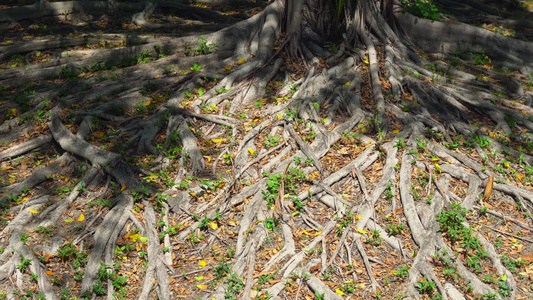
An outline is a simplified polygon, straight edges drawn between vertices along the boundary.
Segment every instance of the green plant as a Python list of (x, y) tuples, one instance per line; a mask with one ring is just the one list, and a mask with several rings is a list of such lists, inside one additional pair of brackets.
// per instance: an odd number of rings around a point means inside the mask
[(513, 289), (507, 285), (503, 280), (499, 285), (499, 294), (504, 297), (506, 297), (511, 296)]
[(382, 239), (379, 234), (379, 230), (375, 230), (370, 233), (369, 238), (366, 239), (366, 242), (374, 246), (379, 246), (381, 243)]
[(396, 225), (388, 225), (389, 232), (389, 236), (394, 236), (400, 234), (403, 230), (404, 226), (400, 223)]
[(241, 293), (244, 287), (244, 283), (242, 278), (237, 277), (236, 273), (233, 273), (227, 281), (227, 285), (225, 293), (225, 299), (230, 300), (236, 300)]
[(470, 56), (473, 58), (475, 66), (476, 65), (480, 65), (491, 64), (491, 60), (484, 52), (481, 47), (478, 46), (478, 51), (480, 52), (475, 54), (471, 53), (470, 52)]
[(273, 147), (279, 144), (280, 140), (280, 138), (276, 136), (268, 136), (267, 140), (264, 141), (264, 145), (269, 148)]
[(195, 63), (194, 63), (192, 67), (189, 69), (192, 71), (201, 71), (202, 69), (202, 67)]
[(26, 233), (22, 233), (20, 237), (20, 241), (24, 242), (22, 243), (27, 243), (28, 239), (28, 236), (30, 236)]
[(65, 289), (63, 289), (61, 293), (60, 298), (62, 300), (68, 300), (69, 298), (70, 293), (69, 290)]
[(424, 278), (418, 281), (418, 287), (421, 294), (426, 294), (430, 296), (432, 296), (436, 289), (435, 284), (433, 281), (428, 281), (428, 280), (425, 276)]
[(75, 79), (78, 77), (78, 73), (76, 71), (74, 66), (67, 65), (63, 67), (62, 67), (59, 74), (60, 78), (67, 79)]
[(69, 243), (64, 245), (59, 248), (56, 255), (62, 260), (66, 260), (72, 258), (76, 258), (78, 253), (78, 251), (75, 246)]
[(215, 275), (216, 279), (220, 279), (224, 277), (230, 273), (231, 269), (231, 264), (228, 262), (219, 262), (218, 266), (214, 267)]
[(216, 50), (216, 45), (213, 43), (207, 43), (207, 39), (203, 36), (200, 36), (197, 41), (197, 47), (195, 48), (195, 52), (202, 54), (207, 54), (211, 53), (215, 48)]
[(23, 255), (21, 255), (21, 264), (16, 266), (21, 272), (24, 272), (27, 268), (32, 263), (31, 259), (25, 259)]
[(302, 202), (300, 198), (296, 197), (293, 197), (292, 200), (293, 205), (295, 209), (299, 211), (303, 209), (306, 205), (306, 204)]
[(269, 178), (267, 182), (267, 191), (263, 190), (262, 193), (267, 203), (267, 207), (272, 207), (274, 204), (280, 185), (283, 175), (281, 174), (277, 174), (279, 175), (269, 175)]
[(281, 221), (275, 218), (267, 218), (265, 221), (265, 226), (268, 230), (273, 231), (279, 231), (279, 230), (278, 226), (280, 225)]
[(433, 4), (431, 0), (400, 0), (404, 12), (408, 12), (416, 16), (427, 19), (434, 20), (440, 20), (441, 18), (439, 14), (438, 8)]
[(409, 274), (409, 272), (410, 268), (408, 266), (404, 265), (401, 265), (398, 271), (393, 271), (393, 274), (401, 278), (406, 278)]

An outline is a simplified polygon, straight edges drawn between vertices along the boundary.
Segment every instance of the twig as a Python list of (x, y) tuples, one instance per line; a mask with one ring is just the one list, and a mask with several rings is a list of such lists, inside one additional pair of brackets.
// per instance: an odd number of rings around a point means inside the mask
[(490, 229), (502, 234), (518, 239), (528, 242), (533, 244), (533, 240), (518, 236), (518, 235), (511, 234), (497, 229), (493, 227), (474, 221), (474, 223), (478, 224), (479, 225), (483, 226)]

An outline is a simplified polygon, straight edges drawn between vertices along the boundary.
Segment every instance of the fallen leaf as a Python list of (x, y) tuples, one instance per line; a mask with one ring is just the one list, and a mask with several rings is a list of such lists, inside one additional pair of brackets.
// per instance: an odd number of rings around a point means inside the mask
[(151, 103), (151, 101), (149, 100), (145, 102), (145, 106), (149, 106)]
[(29, 211), (34, 214), (38, 214), (39, 212), (39, 211), (29, 208)]
[(340, 288), (337, 288), (336, 290), (336, 294), (340, 295), (341, 296), (345, 295), (343, 294), (345, 293), (341, 291)]
[(239, 64), (243, 64), (245, 62), (245, 58), (241, 58), (238, 62)]
[(99, 131), (98, 133), (97, 131), (96, 137), (101, 138), (103, 137), (105, 133), (103, 131)]
[(129, 186), (125, 185), (121, 187), (121, 191), (123, 191)]
[(78, 221), (81, 222), (85, 219), (84, 214), (80, 214), (78, 218)]
[(230, 65), (226, 65), (225, 68), (227, 70), (231, 70), (232, 68), (232, 66)]
[(486, 185), (484, 194), (482, 200), (483, 201), (485, 201), (489, 199), (492, 194), (493, 188), (493, 183), (494, 179), (491, 175), (488, 180)]
[(356, 229), (357, 231), (362, 234), (366, 234), (369, 233), (361, 229), (357, 228)]
[(314, 236), (316, 236), (322, 233), (322, 231), (320, 230), (315, 233), (311, 233), (306, 231), (307, 230), (302, 230), (303, 233), (307, 235)]
[(212, 142), (217, 143), (217, 144), (220, 143), (224, 142), (228, 139), (212, 139)]
[(209, 222), (209, 227), (213, 230), (219, 229), (218, 228), (218, 224), (215, 222)]
[(196, 287), (203, 290), (203, 289), (207, 289), (209, 287), (206, 285), (196, 285)]
[(398, 134), (400, 132), (398, 131), (400, 130), (397, 129), (393, 130), (393, 132), (394, 134)]
[(227, 224), (230, 226), (234, 227), (239, 225), (239, 221), (232, 219), (231, 219), (227, 221)]
[(146, 237), (140, 237), (141, 242), (145, 242), (143, 243), (147, 242), (148, 238)]
[(523, 255), (519, 258), (521, 259), (531, 263), (532, 261), (533, 263), (533, 253), (528, 253), (530, 254)]
[(254, 154), (255, 152), (256, 151), (251, 148), (249, 148), (248, 151), (250, 154)]
[(75, 221), (71, 219), (65, 219), (64, 221), (67, 223), (71, 223)]
[(205, 267), (207, 264), (208, 263), (204, 260), (203, 260), (199, 262), (199, 266), (201, 267)]
[(198, 281), (200, 281), (204, 279), (204, 276), (198, 276), (200, 277), (196, 277), (194, 278)]
[(48, 270), (49, 271), (45, 271), (45, 275), (46, 274), (50, 276), (54, 276), (54, 273), (53, 272)]

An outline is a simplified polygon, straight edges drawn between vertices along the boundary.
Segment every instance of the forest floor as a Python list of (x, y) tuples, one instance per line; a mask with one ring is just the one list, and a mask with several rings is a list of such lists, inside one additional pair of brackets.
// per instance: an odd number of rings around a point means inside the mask
[[(335, 299), (329, 291), (344, 299), (403, 299), (412, 285), (424, 299), (438, 299), (451, 286), (469, 299), (533, 299), (533, 167), (529, 159), (533, 153), (533, 130), (523, 123), (532, 122), (533, 77), (500, 68), (484, 53), (459, 53), (451, 57), (432, 56), (419, 49), (417, 54), (431, 64), (436, 77), (414, 71), (403, 71), (413, 80), (444, 85), (439, 80), (462, 80), (438, 69), (440, 61), (453, 66), (491, 87), (486, 104), (506, 112), (503, 123), (496, 123), (484, 113), (470, 107), (462, 112), (466, 124), (479, 130), (470, 135), (432, 127), (408, 127), (405, 122), (424, 103), (407, 88), (397, 100), (387, 79), (382, 77), (382, 93), (391, 105), (385, 113), (389, 128), (388, 132), (374, 132), (375, 109), (368, 57), (364, 55), (355, 63), (361, 74), (359, 83), (343, 82), (360, 99), (361, 115), (332, 113), (333, 102), (310, 102), (306, 120), (291, 105), (308, 73), (307, 64), (296, 62), (279, 52), (281, 67), (264, 88), (264, 95), (233, 108), (231, 104), (238, 91), (251, 88), (253, 80), (236, 83), (233, 89), (218, 86), (219, 81), (249, 62), (244, 56), (232, 62), (220, 59), (216, 65), (204, 61), (217, 61), (218, 45), (203, 36), (262, 12), (266, 3), (233, 8), (198, 4), (194, 9), (210, 9), (208, 14), (193, 20), (158, 9), (147, 19), (156, 29), (133, 24), (131, 12), (89, 18), (64, 15), (17, 22), (4, 30), (0, 44), (0, 221), (0, 299), (79, 299), (85, 297), (128, 299), (268, 299), (273, 293), (284, 299)], [(427, 229), (435, 218), (442, 243), (436, 252), (421, 248), (406, 214), (414, 212)], [(533, 27), (508, 27), (504, 23), (472, 22), (475, 26), (524, 41), (533, 41)], [(316, 75), (343, 61), (345, 56), (332, 59), (340, 46), (328, 43), (319, 46), (332, 56), (319, 56)], [(422, 276), (409, 273), (413, 264), (427, 264), (433, 269)], [(193, 39), (176, 49), (171, 40), (192, 35)], [(512, 16), (527, 21), (531, 15), (524, 11), (511, 11)], [(384, 72), (384, 49), (377, 48), (380, 72)], [(431, 212), (438, 202), (448, 209), (435, 216)], [(517, 83), (524, 92), (521, 97), (508, 92)], [(404, 207), (405, 192), (412, 196), (414, 206)], [(0, 10), (11, 9), (16, 1), (3, 1)], [(179, 112), (174, 119), (164, 111), (169, 107)], [(455, 23), (458, 16), (448, 15), (447, 23)], [(213, 23), (209, 17), (216, 12), (220, 18)], [(366, 226), (357, 227), (362, 218)]]

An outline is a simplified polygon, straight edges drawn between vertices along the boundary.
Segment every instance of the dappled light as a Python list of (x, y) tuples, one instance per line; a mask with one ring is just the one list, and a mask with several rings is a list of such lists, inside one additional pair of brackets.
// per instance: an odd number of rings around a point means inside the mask
[(140, 2), (134, 1), (6, 1), (0, 3), (0, 228), (0, 297), (17, 299), (533, 299), (533, 41), (533, 7), (530, 1), (381, 0), (377, 1), (334, 0), (276, 1), (217, 0)]

